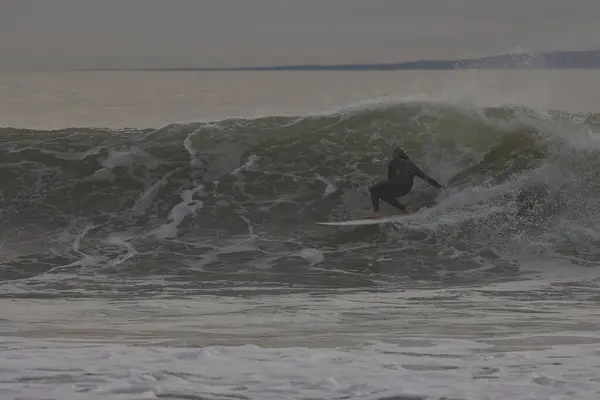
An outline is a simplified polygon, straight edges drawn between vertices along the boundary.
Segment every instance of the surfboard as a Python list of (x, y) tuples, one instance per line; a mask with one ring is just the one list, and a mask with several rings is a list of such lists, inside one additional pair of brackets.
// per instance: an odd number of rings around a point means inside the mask
[(412, 214), (413, 213), (404, 214), (386, 217), (376, 218), (371, 219), (371, 218), (362, 219), (354, 220), (341, 221), (321, 222), (316, 223), (322, 225), (337, 226), (349, 226), (370, 225), (381, 224), (393, 222), (400, 220)]

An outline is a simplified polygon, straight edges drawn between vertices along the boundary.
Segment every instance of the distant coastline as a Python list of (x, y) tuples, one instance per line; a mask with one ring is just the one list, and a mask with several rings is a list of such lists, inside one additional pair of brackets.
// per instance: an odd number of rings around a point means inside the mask
[(513, 53), (469, 59), (445, 60), (424, 60), (396, 63), (344, 64), (328, 65), (291, 65), (269, 66), (250, 66), (211, 68), (196, 67), (168, 68), (96, 68), (90, 70), (101, 71), (115, 71), (124, 70), (147, 71), (380, 71), (403, 70), (459, 70), (482, 69), (600, 69), (600, 50), (594, 50)]

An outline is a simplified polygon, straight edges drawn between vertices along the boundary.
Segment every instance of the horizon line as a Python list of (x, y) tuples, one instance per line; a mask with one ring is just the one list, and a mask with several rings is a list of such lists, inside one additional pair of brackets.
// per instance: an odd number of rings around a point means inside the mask
[[(405, 70), (465, 70), (488, 69), (600, 69), (600, 49), (592, 50), (570, 50), (541, 52), (527, 51), (516, 53), (506, 53), (481, 57), (450, 60), (421, 60), (402, 62), (393, 62), (318, 64), (266, 65), (227, 67), (155, 67), (85, 68), (75, 69), (81, 71), (150, 71), (253, 71), (382, 71)], [(593, 56), (591, 60), (585, 57)]]

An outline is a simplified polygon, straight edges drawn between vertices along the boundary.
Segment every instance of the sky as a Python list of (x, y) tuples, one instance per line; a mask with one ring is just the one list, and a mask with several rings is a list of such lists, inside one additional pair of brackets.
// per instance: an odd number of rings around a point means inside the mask
[(228, 67), (268, 65), (400, 62), (422, 59), (453, 59), (498, 54), (519, 49), (542, 50), (600, 49), (600, 1), (594, 0), (0, 0), (0, 68), (22, 69)]

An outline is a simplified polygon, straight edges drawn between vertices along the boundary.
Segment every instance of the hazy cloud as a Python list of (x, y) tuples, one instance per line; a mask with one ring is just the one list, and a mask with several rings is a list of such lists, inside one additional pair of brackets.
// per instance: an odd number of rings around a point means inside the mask
[(600, 29), (596, 28), (600, 17), (600, 2), (596, 0), (567, 1), (563, 0), (226, 0), (3, 0), (0, 4), (0, 67), (56, 68), (119, 67), (205, 67), (310, 63), (380, 62), (467, 57), (496, 54), (520, 47), (542, 50), (582, 49), (600, 47)]

